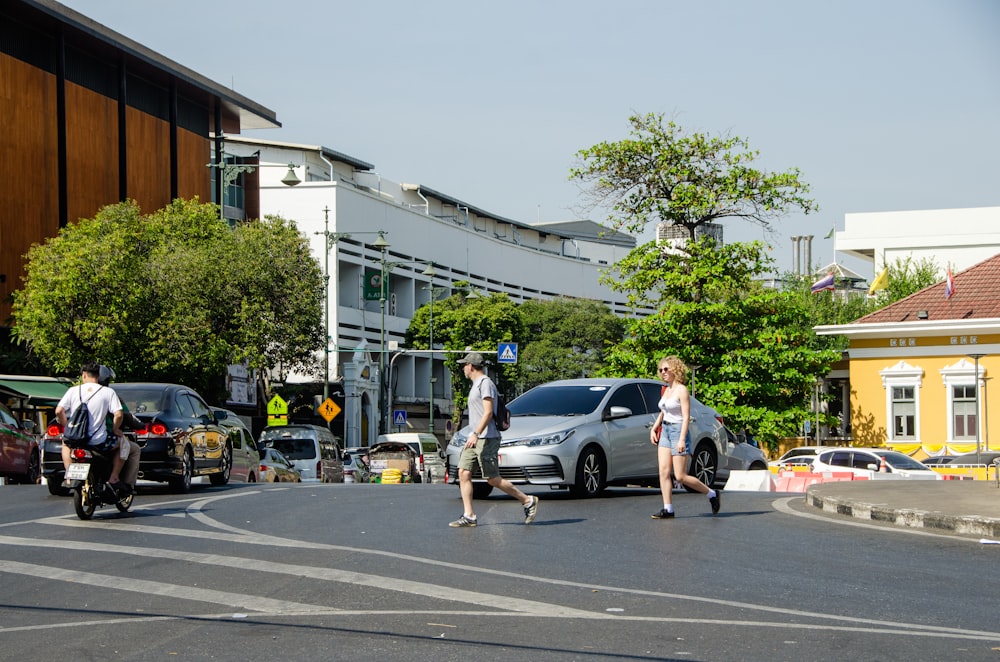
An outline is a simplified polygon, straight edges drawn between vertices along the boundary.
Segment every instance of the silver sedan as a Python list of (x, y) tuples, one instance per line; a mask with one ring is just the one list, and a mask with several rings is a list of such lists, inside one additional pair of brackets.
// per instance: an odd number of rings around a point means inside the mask
[[(595, 496), (611, 485), (658, 486), (657, 452), (649, 442), (649, 430), (656, 417), (662, 383), (655, 380), (611, 378), (591, 378), (556, 381), (537, 386), (510, 402), (511, 426), (502, 435), (499, 463), (501, 476), (515, 484), (544, 485), (554, 489), (567, 488), (577, 496)], [(716, 411), (692, 398), (691, 407), (690, 438), (693, 455), (689, 462), (689, 472), (708, 485), (728, 478), (730, 464), (727, 455), (729, 445), (721, 419)], [(456, 480), (458, 459), (472, 429), (467, 426), (454, 435), (447, 449), (449, 477)], [(483, 479), (477, 468), (472, 474), (475, 498), (487, 497), (493, 489)]]

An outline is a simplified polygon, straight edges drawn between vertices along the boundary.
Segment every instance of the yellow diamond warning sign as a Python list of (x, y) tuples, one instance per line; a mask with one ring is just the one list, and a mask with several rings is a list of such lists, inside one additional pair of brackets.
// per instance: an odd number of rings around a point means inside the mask
[(318, 413), (328, 422), (332, 421), (342, 410), (332, 399), (328, 398), (318, 407)]

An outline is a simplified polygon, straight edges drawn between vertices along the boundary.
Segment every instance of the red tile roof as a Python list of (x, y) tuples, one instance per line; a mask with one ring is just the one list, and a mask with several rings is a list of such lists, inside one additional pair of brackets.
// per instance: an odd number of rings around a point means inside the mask
[(917, 317), (919, 311), (927, 311), (926, 320), (932, 321), (991, 318), (1000, 318), (1000, 253), (954, 275), (955, 292), (950, 299), (945, 299), (945, 280), (939, 282), (856, 320), (855, 324), (874, 323), (913, 322), (926, 321)]

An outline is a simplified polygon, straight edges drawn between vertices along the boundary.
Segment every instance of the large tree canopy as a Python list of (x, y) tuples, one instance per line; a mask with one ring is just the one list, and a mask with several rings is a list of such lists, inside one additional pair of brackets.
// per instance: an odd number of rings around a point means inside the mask
[(817, 379), (825, 375), (840, 352), (820, 347), (806, 303), (797, 293), (766, 288), (757, 280), (771, 264), (760, 243), (717, 245), (708, 237), (667, 253), (653, 243), (639, 247), (617, 266), (624, 278), (611, 284), (629, 292), (647, 292), (660, 313), (629, 321), (629, 337), (610, 351), (604, 373), (616, 376), (654, 377), (656, 362), (665, 355), (676, 355), (695, 368), (693, 388), (697, 397), (722, 413), (731, 429), (750, 429), (760, 440), (772, 443), (782, 437), (795, 435), (802, 421), (810, 418), (812, 389)]
[(311, 257), (307, 241), (287, 220), (273, 218), (241, 224), (233, 229), (219, 219), (217, 206), (181, 200), (145, 216), (133, 201), (104, 207), (94, 219), (83, 219), (62, 229), (59, 235), (28, 251), (24, 288), (14, 293), (14, 333), (50, 371), (72, 373), (85, 361), (94, 360), (113, 366), (120, 378), (180, 382), (198, 389), (208, 397), (220, 397), (227, 364), (247, 361), (251, 368), (295, 368), (306, 370), (313, 366), (313, 353), (322, 346), (322, 277), (318, 263)]
[[(539, 384), (554, 380), (593, 375), (602, 366), (606, 350), (623, 338), (624, 321), (616, 316), (604, 305), (597, 301), (564, 299), (530, 300), (515, 306), (506, 296), (497, 295), (487, 298), (469, 298), (465, 291), (460, 291), (450, 297), (434, 303), (434, 345), (449, 348), (473, 347), (485, 352), (495, 351), (498, 342), (518, 342), (518, 363), (498, 366), (499, 386), (507, 397), (513, 397)], [(407, 333), (407, 344), (415, 349), (426, 349), (429, 339), (430, 305), (426, 304), (415, 312)], [(452, 365), (452, 377), (456, 379), (462, 374), (457, 365)], [(480, 316), (490, 321), (485, 330)], [(457, 387), (454, 395), (464, 397)], [(458, 319), (465, 319), (466, 323), (456, 324)]]
[(610, 208), (614, 225), (638, 233), (650, 222), (664, 222), (685, 227), (692, 239), (698, 226), (725, 218), (742, 218), (770, 230), (772, 222), (796, 207), (806, 214), (817, 209), (815, 203), (806, 197), (810, 187), (801, 180), (799, 171), (793, 168), (783, 172), (769, 172), (752, 166), (758, 155), (742, 137), (715, 137), (700, 133), (685, 134), (682, 128), (662, 115), (652, 114), (630, 116), (630, 138), (612, 142), (603, 142), (576, 153), (581, 164), (571, 170), (570, 176), (588, 185), (588, 193), (594, 206)]

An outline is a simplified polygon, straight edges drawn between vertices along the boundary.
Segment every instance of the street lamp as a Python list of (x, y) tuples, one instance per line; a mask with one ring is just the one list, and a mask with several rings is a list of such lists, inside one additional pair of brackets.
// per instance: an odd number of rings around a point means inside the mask
[(381, 255), (380, 264), (380, 273), (379, 294), (381, 322), (380, 327), (379, 368), (379, 407), (380, 413), (378, 425), (379, 434), (384, 434), (386, 430), (387, 405), (385, 371), (385, 355), (386, 351), (385, 334), (385, 316), (388, 263), (386, 259), (387, 255), (387, 250), (391, 244), (384, 237), (384, 233), (380, 231), (373, 245), (380, 250)]
[(436, 380), (434, 376), (434, 348), (433, 325), (434, 302), (437, 294), (447, 291), (447, 288), (433, 286), (433, 277), (437, 274), (431, 262), (421, 274), (429, 278), (429, 284), (422, 289), (428, 289), (429, 295), (429, 340), (428, 344), (429, 356), (429, 388), (428, 401), (429, 423), (428, 432), (433, 435), (434, 433), (434, 410), (433, 406), (434, 394), (434, 384)]
[(698, 364), (692, 363), (688, 365), (688, 366), (692, 373), (691, 378), (691, 387), (690, 391), (692, 396), (696, 395), (695, 394), (695, 386), (696, 376), (697, 370), (701, 367), (703, 367)]
[[(323, 235), (325, 239), (324, 252), (324, 329), (325, 333), (324, 354), (324, 373), (323, 402), (329, 397), (330, 367), (330, 341), (331, 337), (330, 320), (330, 270), (329, 261), (330, 251), (334, 249), (338, 241), (349, 238), (356, 234), (378, 234), (381, 239), (383, 231), (371, 232), (329, 232), (329, 207), (325, 206), (323, 210), (324, 214), (324, 231), (313, 233), (317, 235)], [(334, 266), (336, 269), (338, 258), (335, 254), (334, 259)]]
[(230, 188), (241, 174), (254, 172), (256, 168), (271, 167), (287, 167), (288, 171), (280, 181), (286, 186), (293, 187), (301, 183), (301, 179), (296, 175), (295, 168), (300, 167), (293, 163), (288, 163), (287, 166), (278, 164), (244, 164), (227, 161), (227, 154), (221, 150), (216, 162), (207, 164), (207, 166), (218, 169), (220, 181), (219, 195), (220, 219), (225, 221), (225, 198)]
[(980, 435), (981, 424), (980, 417), (979, 376), (979, 360), (987, 355), (984, 353), (973, 353), (967, 355), (975, 360), (974, 376), (975, 382), (975, 410), (977, 466), (980, 462), (981, 458)]

